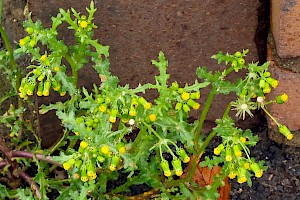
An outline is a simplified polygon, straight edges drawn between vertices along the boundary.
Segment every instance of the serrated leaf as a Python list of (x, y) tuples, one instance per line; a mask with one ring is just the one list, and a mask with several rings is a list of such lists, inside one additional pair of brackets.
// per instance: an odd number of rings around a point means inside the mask
[(30, 189), (28, 188), (24, 189), (18, 188), (17, 191), (16, 197), (17, 196), (19, 200), (33, 200), (34, 198), (34, 197)]
[(1, 190), (0, 194), (0, 198), (3, 199), (7, 198), (6, 197), (10, 199), (11, 199), (15, 198), (16, 192), (16, 190), (9, 190), (4, 184), (3, 186), (0, 182), (0, 192)]
[(179, 187), (181, 192), (186, 199), (188, 198), (188, 199), (192, 200), (196, 200), (196, 198), (193, 194), (183, 183), (179, 183)]
[(165, 57), (163, 52), (161, 50), (159, 53), (158, 60), (160, 61), (152, 60), (152, 64), (158, 68), (160, 73), (160, 75), (159, 76), (155, 76), (156, 81), (162, 85), (162, 86), (166, 86), (167, 84), (167, 80), (169, 79), (170, 75), (171, 74), (167, 74), (166, 70), (168, 65), (168, 62)]
[(62, 17), (60, 13), (56, 16), (58, 17), (54, 17), (50, 18), (52, 19), (52, 26), (51, 30), (53, 31), (56, 30), (57, 27), (61, 24), (62, 24)]
[(40, 106), (39, 113), (40, 114), (44, 114), (50, 111), (51, 110), (62, 110), (66, 108), (66, 105), (64, 103), (60, 102), (56, 102), (55, 104), (45, 105), (44, 104)]
[(218, 94), (223, 94), (227, 95), (231, 92), (236, 92), (237, 88), (237, 85), (232, 83), (229, 81), (219, 81), (215, 82), (215, 83), (217, 87), (216, 92)]
[(190, 86), (186, 85), (184, 88), (184, 91), (190, 92), (193, 91), (198, 91), (202, 88), (208, 87), (207, 86), (211, 83), (209, 82), (203, 82), (199, 83), (198, 80), (197, 81), (196, 79), (194, 84)]
[(73, 156), (74, 155), (65, 155), (65, 153), (61, 151), (59, 156), (52, 156), (52, 160), (59, 163), (63, 164), (64, 163), (71, 159)]
[(75, 94), (76, 90), (75, 81), (74, 77), (68, 77), (64, 72), (60, 71), (58, 71), (56, 75), (57, 79), (62, 83), (62, 88), (63, 86), (65, 90), (68, 91), (71, 96), (74, 94)]

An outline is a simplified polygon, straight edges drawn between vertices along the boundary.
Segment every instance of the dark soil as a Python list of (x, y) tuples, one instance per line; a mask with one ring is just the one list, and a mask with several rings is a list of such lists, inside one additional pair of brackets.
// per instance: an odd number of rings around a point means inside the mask
[(264, 199), (273, 200), (299, 200), (300, 198), (300, 147), (296, 148), (278, 144), (272, 141), (268, 137), (268, 131), (266, 125), (266, 121), (262, 121), (262, 125), (257, 129), (253, 131), (259, 136), (260, 140), (256, 146), (251, 150), (251, 156), (258, 160), (265, 160), (268, 168), (262, 177), (258, 179), (254, 178), (253, 181), (253, 185), (251, 188), (246, 184), (238, 184), (235, 180), (231, 181), (232, 188), (231, 193), (232, 199), (241, 200), (246, 200), (250, 199), (257, 200), (266, 200)]

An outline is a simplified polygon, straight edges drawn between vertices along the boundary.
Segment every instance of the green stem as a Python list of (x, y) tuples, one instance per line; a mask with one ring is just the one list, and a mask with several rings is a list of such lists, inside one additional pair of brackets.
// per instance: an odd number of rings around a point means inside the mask
[[(207, 147), (212, 139), (216, 134), (217, 133), (213, 130), (206, 138), (204, 142), (201, 146), (200, 148), (195, 155), (195, 157), (192, 163), (191, 169), (189, 170), (188, 174), (185, 178), (186, 181), (190, 181), (195, 172), (196, 168), (201, 156), (204, 152)], [(230, 110), (231, 106), (231, 102), (230, 102), (227, 107), (225, 111), (224, 112), (222, 119), (229, 115), (228, 114)]]
[[(21, 82), (22, 76), (22, 75), (20, 67), (17, 64), (14, 57), (13, 50), (13, 49), (9, 40), (7, 34), (2, 25), (2, 0), (0, 0), (0, 7), (1, 11), (0, 16), (0, 34), (3, 40), (7, 51), (9, 56), (9, 63), (13, 72), (14, 74), (15, 72), (14, 86), (13, 86), (17, 95)], [(18, 108), (19, 108), (23, 107), (23, 103), (22, 99), (18, 96)], [(20, 113), (19, 118), (20, 121), (23, 121), (23, 113)], [(22, 134), (22, 129), (20, 129), (18, 138), (20, 139)]]
[[(60, 146), (61, 142), (65, 140), (65, 139), (68, 134), (68, 132), (66, 128), (62, 137), (60, 139), (50, 150), (49, 154), (51, 154)], [(73, 148), (75, 146), (70, 147), (69, 145), (69, 148)]]
[(228, 116), (228, 114), (232, 106), (232, 103), (234, 102), (230, 102), (227, 106), (227, 107), (223, 115), (222, 119), (223, 119)]
[(2, 0), (0, 0), (0, 21), (2, 24)]
[(215, 94), (215, 91), (216, 87), (213, 83), (208, 97), (206, 101), (205, 106), (201, 114), (200, 118), (194, 131), (195, 139), (194, 137), (194, 142), (196, 150), (198, 150), (198, 145), (202, 128), (208, 112), (209, 110)]
[(15, 87), (17, 88), (15, 88), (17, 91), (20, 85), (22, 76), (21, 73), (20, 69), (17, 64), (14, 58), (12, 46), (11, 45), (7, 35), (1, 23), (0, 26), (0, 33), (5, 45), (7, 52), (8, 50), (9, 59), (9, 63), (12, 68), (12, 72), (13, 70), (16, 74)]
[(263, 107), (262, 106), (263, 111), (275, 122), (278, 127), (280, 126), (280, 122), (279, 124), (278, 122), (268, 111), (268, 110)]
[(76, 65), (76, 64), (70, 56), (66, 54), (65, 57), (69, 64), (70, 64), (72, 71), (72, 75), (74, 78), (74, 83), (75, 87), (77, 87), (78, 77), (78, 71)]
[(156, 136), (159, 140), (163, 140), (161, 136), (160, 138), (160, 135), (150, 126), (145, 122), (142, 123)]
[(196, 168), (201, 156), (209, 144), (211, 140), (216, 134), (217, 133), (213, 130), (206, 138), (203, 144), (202, 146), (201, 144), (201, 147), (195, 155), (195, 156), (192, 163), (190, 170), (189, 169), (188, 174), (185, 178), (185, 181), (189, 182), (193, 176), (195, 172)]

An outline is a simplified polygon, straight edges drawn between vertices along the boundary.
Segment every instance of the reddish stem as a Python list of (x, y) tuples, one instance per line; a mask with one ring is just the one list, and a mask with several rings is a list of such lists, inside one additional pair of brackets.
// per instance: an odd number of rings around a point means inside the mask
[(1, 160), (0, 163), (0, 169), (4, 167), (8, 164), (7, 160)]
[(21, 170), (19, 170), (18, 173), (18, 175), (26, 181), (30, 186), (35, 193), (38, 199), (41, 199), (41, 197), (42, 199), (41, 194), (39, 190), (39, 186), (34, 182), (30, 176)]
[(12, 151), (11, 153), (11, 157), (16, 158), (18, 157), (23, 158), (29, 158), (31, 159), (36, 158), (36, 159), (41, 161), (45, 161), (47, 162), (61, 167), (62, 165), (59, 163), (52, 160), (51, 156), (45, 156), (42, 154), (35, 154), (30, 152), (22, 151)]
[(11, 152), (10, 150), (6, 145), (2, 137), (0, 137), (0, 151), (4, 153), (2, 154), (6, 155), (4, 156), (7, 157), (8, 161), (11, 162)]

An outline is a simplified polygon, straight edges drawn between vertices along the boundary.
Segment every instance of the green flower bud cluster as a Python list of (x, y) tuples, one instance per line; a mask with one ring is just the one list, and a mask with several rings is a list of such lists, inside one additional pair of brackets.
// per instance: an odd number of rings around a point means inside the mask
[(89, 180), (93, 180), (97, 178), (96, 167), (101, 165), (105, 168), (107, 168), (112, 171), (115, 171), (121, 160), (120, 155), (125, 153), (126, 149), (125, 148), (125, 144), (121, 142), (116, 145), (116, 151), (113, 153), (111, 148), (106, 145), (102, 145), (97, 148), (91, 146), (85, 141), (81, 141), (77, 152), (73, 154), (73, 156), (67, 161), (63, 163), (63, 168), (73, 174), (73, 178), (77, 179), (81, 178), (81, 181), (85, 182)]
[(258, 66), (254, 64), (248, 66), (252, 66), (248, 76), (246, 84), (242, 90), (237, 92), (240, 98), (245, 98), (247, 99), (259, 97), (265, 98), (265, 94), (267, 94), (271, 92), (271, 88), (276, 88), (278, 85), (278, 80), (275, 79), (271, 77), (271, 73), (267, 70), (268, 65), (266, 64), (263, 66)]
[[(28, 76), (22, 79), (21, 84), (19, 88), (19, 96), (22, 98), (27, 99), (28, 97), (33, 95), (36, 88), (38, 88), (36, 92), (37, 96), (49, 96), (51, 87), (54, 91), (55, 91), (59, 92), (61, 96), (65, 96), (66, 92), (61, 85), (61, 84), (56, 77), (56, 76), (53, 77), (51, 72), (44, 70), (42, 72), (41, 68), (35, 68), (32, 72), (33, 76)], [(30, 75), (30, 73), (27, 74)]]
[(112, 124), (113, 123), (117, 122), (118, 117), (122, 123), (128, 123), (132, 125), (131, 122), (135, 120), (138, 114), (144, 119), (149, 120), (152, 122), (156, 121), (157, 116), (153, 110), (151, 110), (152, 106), (152, 103), (148, 102), (145, 98), (136, 96), (133, 97), (128, 95), (116, 95), (113, 97), (107, 97), (106, 98), (105, 93), (104, 91), (102, 95), (99, 94), (95, 96), (95, 101), (98, 105), (98, 111), (102, 113), (105, 113), (109, 115), (109, 120)]
[(19, 40), (19, 43), (20, 47), (21, 47), (32, 48), (30, 49), (34, 48), (37, 43), (37, 39), (39, 37), (37, 37), (38, 35), (35, 29), (33, 28), (35, 27), (28, 27), (25, 29), (26, 31), (29, 35)]
[(182, 110), (186, 113), (189, 113), (191, 109), (197, 110), (200, 108), (200, 104), (199, 103), (194, 100), (196, 100), (200, 99), (200, 91), (194, 92), (188, 92), (184, 91), (184, 88), (180, 88), (177, 82), (173, 82), (171, 86), (170, 87), (171, 90), (173, 90), (173, 95), (178, 96), (180, 96), (179, 97), (175, 106), (175, 110), (179, 110), (178, 111)]
[(231, 67), (237, 72), (241, 69), (245, 67), (245, 59), (242, 57), (245, 57), (249, 50), (247, 49), (248, 50), (243, 50), (243, 52), (238, 51), (236, 52), (232, 55), (228, 53), (225, 54), (225, 55), (221, 52), (211, 57), (212, 58), (217, 60), (219, 64), (223, 62), (225, 62), (226, 66), (229, 63), (231, 63)]
[(89, 19), (87, 16), (83, 15), (79, 16), (74, 20), (77, 20), (78, 27), (76, 31), (79, 33), (85, 32), (89, 32), (93, 30), (93, 28), (97, 28), (97, 26), (90, 20)]
[(10, 133), (9, 136), (13, 138), (14, 137), (18, 137), (19, 135), (19, 131), (22, 126), (23, 122), (17, 119), (22, 112), (23, 114), (24, 109), (22, 108), (18, 108), (17, 110), (13, 104), (10, 104), (9, 108), (2, 116), (2, 122), (6, 127), (10, 129)]
[[(182, 165), (181, 160), (175, 157), (175, 159), (174, 157), (171, 163), (174, 171), (177, 176), (181, 176), (183, 173)], [(167, 160), (163, 159), (162, 159), (161, 163), (161, 167), (163, 171), (165, 176), (168, 177), (172, 175), (172, 173), (169, 166), (169, 162)]]
[(293, 138), (293, 134), (291, 132), (287, 127), (287, 126), (280, 124), (278, 125), (279, 131), (279, 132), (285, 136), (288, 140), (291, 140)]
[[(182, 163), (187, 163), (190, 161), (190, 157), (187, 155), (186, 151), (182, 148), (180, 148), (176, 147), (176, 152), (177, 156), (172, 152), (173, 159), (171, 163), (173, 168), (173, 170), (175, 173), (175, 175), (180, 176), (183, 174)], [(161, 156), (162, 161), (161, 162), (161, 167), (164, 173), (164, 175), (168, 177), (172, 175), (172, 171), (171, 171), (169, 166), (169, 162), (166, 160)]]
[[(81, 116), (77, 118), (76, 117), (76, 122), (79, 124), (84, 123), (85, 126), (87, 131), (91, 131), (95, 129), (97, 126), (99, 122), (99, 119), (97, 117), (93, 116)], [(78, 134), (79, 136), (79, 133), (75, 133), (76, 135)]]
[(245, 56), (245, 52), (242, 53), (238, 51), (232, 56), (231, 63), (231, 65), (234, 69), (236, 72), (244, 67), (245, 63), (245, 59), (243, 57)]
[(276, 101), (277, 104), (281, 104), (285, 103), (288, 99), (288, 95), (286, 93), (282, 93), (284, 94), (277, 96), (275, 101)]
[(88, 146), (88, 142), (82, 141), (79, 147), (78, 152), (73, 154), (72, 158), (71, 158), (63, 164), (63, 168), (68, 171), (71, 171), (72, 174), (74, 179), (79, 179), (79, 177), (81, 181), (85, 182), (89, 180), (93, 180), (97, 178), (96, 169), (96, 159), (94, 158), (94, 154), (98, 153), (97, 152), (94, 148)]
[(225, 160), (225, 165), (227, 166), (228, 172), (228, 177), (231, 179), (237, 178), (238, 183), (243, 183), (250, 179), (251, 173), (252, 171), (256, 177), (259, 178), (262, 176), (263, 172), (262, 166), (261, 166), (252, 159), (247, 159), (243, 157), (242, 147), (246, 142), (246, 138), (242, 137), (239, 140), (239, 142), (231, 145), (226, 145), (226, 146), (222, 143), (217, 146), (214, 150), (214, 154), (217, 155), (224, 156)]
[(228, 177), (231, 179), (233, 179), (237, 177), (237, 182), (239, 183), (243, 183), (250, 179), (252, 173), (258, 178), (262, 177), (263, 173), (263, 168), (266, 168), (264, 167), (259, 165), (259, 164), (252, 160), (249, 161), (248, 159), (242, 158), (237, 161), (238, 162), (233, 162), (228, 165)]
[(278, 85), (278, 80), (274, 79), (275, 78), (270, 77), (270, 72), (266, 71), (266, 73), (265, 71), (261, 77), (260, 76), (259, 83), (259, 88), (261, 88), (264, 94), (270, 93), (271, 91), (271, 87), (276, 88)]
[(22, 79), (21, 84), (19, 88), (19, 96), (22, 98), (28, 98), (28, 96), (32, 96), (36, 88), (38, 88), (36, 92), (37, 96), (49, 96), (51, 87), (54, 91), (55, 91), (59, 92), (61, 96), (64, 96), (66, 93), (57, 77), (52, 74), (57, 72), (61, 69), (60, 68), (59, 66), (50, 67), (50, 62), (46, 54), (45, 54), (40, 57), (40, 66), (30, 66), (34, 69), (33, 70), (27, 74), (27, 76)]
[(214, 154), (216, 155), (220, 155), (224, 153), (225, 153), (225, 160), (229, 162), (230, 162), (242, 157), (243, 156), (243, 152), (242, 152), (244, 144), (246, 141), (247, 140), (243, 137), (241, 137), (237, 143), (233, 143), (232, 145), (224, 145), (223, 143), (219, 144), (215, 149), (214, 147)]

